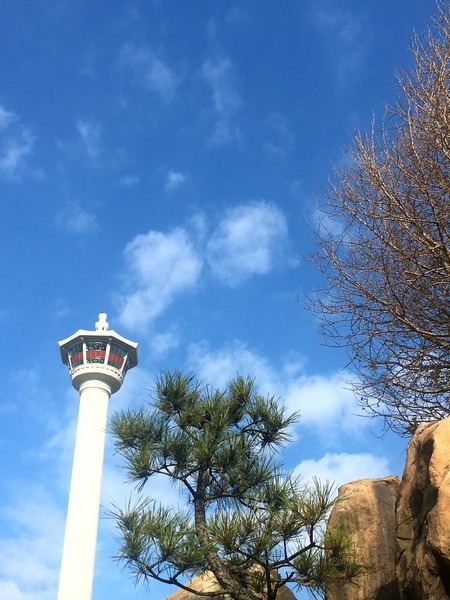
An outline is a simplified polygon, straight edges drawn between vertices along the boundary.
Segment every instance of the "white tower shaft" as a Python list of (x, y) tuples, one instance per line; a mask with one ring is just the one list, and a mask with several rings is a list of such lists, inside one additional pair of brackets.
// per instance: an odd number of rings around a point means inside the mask
[(58, 600), (90, 600), (92, 595), (99, 510), (103, 461), (107, 420), (108, 403), (112, 389), (104, 382), (93, 379), (82, 384), (79, 390), (80, 398), (78, 422), (66, 525), (65, 538), (63, 550), (58, 595)]

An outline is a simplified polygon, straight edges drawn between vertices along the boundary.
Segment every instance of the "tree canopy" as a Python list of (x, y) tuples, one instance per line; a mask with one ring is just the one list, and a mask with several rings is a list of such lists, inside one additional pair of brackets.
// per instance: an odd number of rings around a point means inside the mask
[(238, 376), (222, 391), (200, 384), (191, 376), (176, 371), (162, 374), (156, 382), (154, 398), (148, 407), (134, 412), (123, 412), (113, 416), (112, 427), (116, 450), (124, 458), (130, 479), (142, 490), (151, 477), (165, 476), (180, 490), (185, 500), (185, 507), (164, 506), (148, 498), (114, 511), (123, 542), (117, 556), (139, 581), (156, 580), (188, 589), (186, 580), (207, 570), (213, 572), (218, 584), (216, 592), (195, 592), (201, 596), (215, 598), (227, 594), (235, 600), (275, 600), (282, 586), (288, 583), (311, 590), (313, 594), (322, 595), (336, 580), (354, 581), (361, 572), (349, 535), (341, 528), (325, 531), (324, 524), (334, 503), (332, 485), (315, 480), (309, 487), (284, 471), (276, 458), (277, 452), (289, 438), (289, 428), (298, 420), (298, 414), (287, 415), (283, 406), (273, 397), (266, 398), (256, 392), (253, 381)]
[(389, 427), (401, 434), (411, 433), (420, 422), (450, 416), (450, 88), (450, 11), (448, 2), (440, 2), (433, 28), (426, 36), (414, 36), (412, 48), (414, 67), (399, 74), (400, 93), (396, 105), (388, 107), (382, 128), (356, 133), (352, 147), (346, 152), (344, 165), (335, 170), (322, 211), (318, 240), (318, 251), (314, 258), (329, 283), (314, 296), (314, 308), (321, 315), (323, 331), (331, 344), (348, 347), (351, 363), (360, 378), (355, 386), (362, 407), (371, 415), (382, 415)]

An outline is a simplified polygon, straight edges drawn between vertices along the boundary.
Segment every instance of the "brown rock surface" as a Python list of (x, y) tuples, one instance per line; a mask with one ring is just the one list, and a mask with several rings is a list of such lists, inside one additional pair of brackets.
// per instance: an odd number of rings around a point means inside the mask
[[(217, 587), (216, 581), (212, 573), (207, 572), (199, 576), (194, 578), (186, 585), (200, 591), (214, 591)], [(179, 589), (165, 599), (167, 600), (198, 600), (203, 598), (193, 593), (190, 593), (182, 589)], [(280, 589), (279, 600), (296, 600), (294, 595), (290, 589), (284, 587)], [(228, 596), (224, 597), (223, 596), (219, 598), (228, 598)]]
[(420, 426), (408, 446), (406, 462), (397, 507), (397, 536), (399, 548), (399, 557), (397, 565), (397, 579), (402, 592), (402, 600), (444, 600), (450, 597), (450, 418), (436, 422)]
[(400, 484), (400, 479), (394, 475), (382, 478), (357, 480), (339, 487), (339, 500), (333, 509), (327, 526), (332, 527), (340, 523), (351, 531), (361, 561), (367, 570), (366, 574), (360, 577), (357, 586), (346, 583), (335, 586), (327, 595), (327, 600), (399, 600), (400, 596), (395, 578), (395, 505)]
[[(217, 587), (217, 583), (214, 578), (210, 572), (206, 572), (200, 576), (195, 577), (185, 584), (199, 591), (214, 591)], [(188, 592), (182, 589), (178, 589), (178, 590), (166, 597), (166, 600), (191, 600), (196, 598), (198, 599), (202, 597)]]

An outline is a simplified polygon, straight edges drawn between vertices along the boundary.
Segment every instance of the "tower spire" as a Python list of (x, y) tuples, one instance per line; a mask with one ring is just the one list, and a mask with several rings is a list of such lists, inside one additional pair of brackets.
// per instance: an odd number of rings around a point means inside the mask
[(96, 323), (95, 328), (96, 326), (96, 331), (107, 331), (109, 328), (109, 324), (107, 321), (107, 314), (105, 313), (99, 313), (99, 317), (97, 322)]

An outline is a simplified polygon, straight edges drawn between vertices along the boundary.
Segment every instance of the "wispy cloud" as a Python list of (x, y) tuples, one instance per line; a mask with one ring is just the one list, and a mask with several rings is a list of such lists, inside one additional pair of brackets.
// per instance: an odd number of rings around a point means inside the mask
[(376, 478), (390, 475), (391, 471), (388, 459), (383, 456), (379, 456), (369, 453), (327, 453), (319, 459), (307, 459), (300, 462), (294, 469), (294, 475), (300, 476), (306, 482), (311, 480), (316, 477), (323, 482), (328, 481), (333, 482), (336, 488), (346, 483), (363, 478)]
[(313, 0), (312, 5), (312, 14), (315, 24), (325, 33), (331, 33), (335, 39), (343, 43), (352, 43), (360, 33), (360, 20), (342, 7), (337, 0)]
[(184, 173), (171, 170), (167, 173), (164, 188), (165, 192), (170, 192), (175, 190), (180, 187), (186, 182), (187, 177), (188, 176)]
[(132, 174), (128, 174), (121, 177), (120, 177), (119, 181), (119, 185), (120, 185), (126, 188), (130, 188), (134, 187), (139, 184), (140, 180), (139, 176), (137, 175)]
[(236, 7), (231, 8), (225, 18), (225, 22), (230, 25), (234, 25), (241, 24), (247, 20), (247, 16), (242, 7), (234, 6)]
[(180, 341), (179, 336), (175, 329), (172, 329), (163, 333), (153, 334), (150, 344), (152, 352), (154, 356), (160, 358), (164, 356), (171, 350), (175, 348), (179, 345)]
[(2, 504), (2, 518), (7, 525), (2, 531), (9, 530), (11, 535), (3, 535), (0, 539), (0, 597), (10, 600), (52, 600), (56, 596), (57, 576), (64, 525), (64, 513), (47, 491), (33, 484), (23, 482), (22, 486), (27, 488), (27, 494), (18, 493), (8, 505)]
[(143, 326), (160, 314), (173, 300), (178, 293), (194, 288), (199, 279), (201, 271), (201, 261), (187, 232), (183, 229), (177, 228), (168, 233), (153, 231), (139, 235), (126, 246), (124, 254), (127, 265), (127, 283), (133, 289), (130, 293), (122, 296), (120, 318), (121, 322), (131, 329)]
[(5, 139), (0, 152), (0, 172), (7, 177), (12, 179), (17, 177), (23, 169), (25, 165), (25, 160), (31, 153), (34, 145), (35, 137), (27, 130), (23, 130), (15, 133), (12, 136)]
[(14, 180), (27, 171), (26, 160), (32, 152), (35, 141), (35, 137), (31, 132), (29, 128), (24, 125), (16, 114), (0, 106), (0, 175), (7, 179)]
[(78, 202), (73, 201), (71, 202), (67, 202), (57, 215), (56, 218), (56, 224), (62, 228), (68, 233), (78, 235), (92, 233), (98, 229), (97, 219), (95, 213), (89, 212), (82, 208)]
[(17, 119), (16, 115), (12, 112), (8, 111), (2, 106), (0, 106), (0, 129), (3, 129), (7, 127)]
[(174, 96), (177, 88), (180, 82), (180, 78), (176, 75), (173, 69), (150, 49), (143, 46), (136, 46), (132, 44), (126, 44), (121, 48), (120, 59), (120, 64), (125, 68), (131, 72), (136, 82), (150, 91), (157, 93), (164, 102), (170, 102)]
[(100, 125), (95, 121), (84, 119), (79, 119), (76, 124), (77, 131), (83, 147), (90, 161), (96, 162), (102, 152), (101, 137), (101, 132)]
[(287, 238), (288, 232), (285, 216), (274, 204), (263, 201), (259, 201), (229, 209), (213, 233), (207, 247), (207, 259), (215, 277), (230, 285), (236, 285), (253, 274), (265, 274), (271, 270), (275, 260)]
[(237, 86), (234, 66), (228, 58), (221, 58), (214, 60), (205, 61), (202, 67), (202, 74), (204, 78), (211, 87), (214, 107), (216, 115), (216, 123), (210, 141), (212, 145), (221, 146), (236, 140), (241, 136), (237, 122), (237, 117), (242, 105), (242, 101)]
[(220, 388), (238, 373), (244, 376), (249, 375), (256, 378), (256, 384), (260, 392), (282, 398), (290, 412), (300, 411), (301, 417), (300, 426), (307, 426), (327, 437), (330, 442), (339, 432), (345, 432), (355, 435), (368, 421), (357, 416), (354, 395), (343, 381), (344, 377), (350, 375), (341, 371), (329, 373), (328, 375), (317, 375), (306, 372), (302, 357), (288, 357), (281, 360), (280, 364), (274, 365), (265, 356), (253, 351), (240, 341), (235, 341), (220, 349), (211, 350), (206, 343), (192, 344), (189, 349), (189, 366), (205, 382), (212, 382)]
[(336, 0), (313, 0), (311, 11), (312, 21), (329, 46), (330, 53), (334, 62), (337, 76), (341, 84), (345, 83), (359, 71), (366, 55), (366, 41), (363, 36), (364, 32), (363, 28), (364, 18), (361, 13), (357, 15), (352, 13)]
[(291, 152), (295, 144), (295, 136), (286, 118), (280, 113), (275, 112), (268, 115), (266, 121), (267, 139), (264, 143), (263, 147), (266, 152), (278, 158), (283, 159)]

